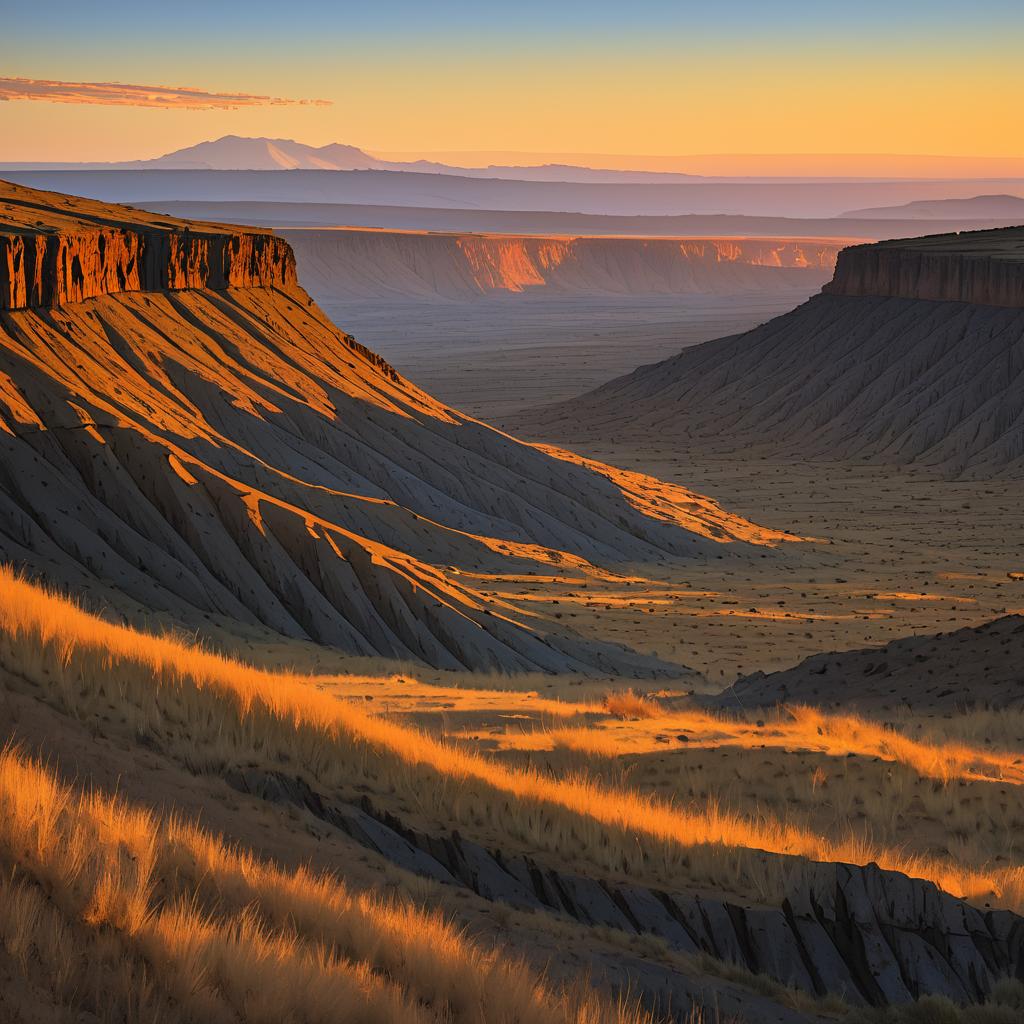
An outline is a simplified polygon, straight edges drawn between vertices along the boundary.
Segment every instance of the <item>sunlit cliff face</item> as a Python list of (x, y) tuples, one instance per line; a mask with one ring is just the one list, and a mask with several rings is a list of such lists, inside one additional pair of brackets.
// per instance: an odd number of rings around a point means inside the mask
[(522, 292), (536, 288), (562, 285), (585, 278), (599, 283), (604, 278), (608, 287), (617, 281), (620, 288), (632, 283), (638, 292), (671, 289), (672, 281), (682, 279), (692, 267), (726, 263), (759, 267), (832, 269), (843, 243), (836, 241), (753, 239), (652, 239), (577, 237), (543, 238), (492, 235), (454, 236), (454, 242), (475, 285), (483, 292), (497, 291)]

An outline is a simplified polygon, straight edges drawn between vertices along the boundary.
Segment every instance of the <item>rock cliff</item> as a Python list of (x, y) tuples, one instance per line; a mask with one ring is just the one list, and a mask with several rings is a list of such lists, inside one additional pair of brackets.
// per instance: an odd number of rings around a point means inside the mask
[(223, 290), (234, 287), (288, 287), (296, 285), (294, 256), (287, 242), (269, 233), (182, 222), (124, 209), (124, 214), (111, 216), (108, 208), (82, 201), (84, 208), (54, 217), (33, 191), (0, 182), (0, 309), (9, 310), (60, 306), (110, 294), (187, 289)]
[(1024, 228), (1007, 228), (989, 231), (965, 232), (855, 246), (843, 250), (839, 255), (833, 280), (822, 289), (829, 294), (952, 301), (1024, 309)]
[(828, 279), (842, 243), (836, 240), (768, 238), (672, 238), (539, 236), (464, 233), (456, 234), (348, 229), (334, 230), (286, 229), (281, 232), (295, 250), (304, 285), (319, 301), (404, 298), (464, 301), (506, 296), (625, 296), (770, 293), (790, 292), (796, 301), (812, 293)]

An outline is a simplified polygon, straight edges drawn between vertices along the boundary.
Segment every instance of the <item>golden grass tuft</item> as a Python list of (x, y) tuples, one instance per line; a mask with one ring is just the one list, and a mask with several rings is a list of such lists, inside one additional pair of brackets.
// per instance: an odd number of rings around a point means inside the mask
[(662, 712), (655, 702), (637, 694), (632, 690), (621, 691), (609, 692), (604, 699), (603, 706), (608, 713), (626, 719), (639, 719), (654, 718)]
[(650, 1018), (639, 1010), (601, 1000), (594, 993), (568, 994), (549, 987), (518, 961), (474, 943), (436, 915), (363, 893), (350, 893), (339, 879), (301, 869), (291, 873), (235, 849), (195, 826), (173, 818), (161, 819), (112, 798), (76, 792), (56, 782), (40, 765), (8, 748), (0, 756), (0, 942), (26, 975), (42, 975), (61, 999), (106, 1017), (181, 1021), (326, 1024), (343, 1020), (365, 1024), (425, 1024), (447, 1022), (646, 1024)]

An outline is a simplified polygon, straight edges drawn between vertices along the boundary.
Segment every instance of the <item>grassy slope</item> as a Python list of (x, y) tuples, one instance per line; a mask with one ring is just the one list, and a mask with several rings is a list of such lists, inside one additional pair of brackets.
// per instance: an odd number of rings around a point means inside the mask
[[(236, 764), (299, 767), (315, 787), (354, 798), (365, 791), (391, 810), (462, 830), (499, 849), (519, 849), (591, 870), (599, 877), (623, 875), (661, 885), (694, 884), (777, 902), (797, 864), (769, 854), (878, 864), (934, 880), (955, 894), (1021, 907), (1021, 869), (1015, 862), (967, 866), (955, 858), (875, 844), (864, 835), (825, 834), (777, 815), (726, 810), (714, 795), (682, 806), (625, 781), (604, 781), (590, 772), (549, 772), (532, 764), (512, 764), (376, 715), (320, 689), (316, 679), (260, 670), (166, 638), (148, 636), (97, 619), (8, 575), (0, 587), (0, 656), (5, 664), (37, 687), (49, 702), (100, 728), (143, 737), (197, 772), (216, 774)], [(927, 742), (889, 741), (888, 758), (918, 772)], [(879, 757), (888, 750), (866, 722), (862, 727), (861, 748)], [(957, 763), (964, 773), (983, 755), (964, 746)], [(108, 720), (115, 706), (123, 719), (120, 726)]]

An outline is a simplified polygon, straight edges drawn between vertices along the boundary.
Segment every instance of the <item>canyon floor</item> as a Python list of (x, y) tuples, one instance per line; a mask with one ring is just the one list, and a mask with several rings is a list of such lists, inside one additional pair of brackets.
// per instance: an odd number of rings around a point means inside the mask
[[(633, 367), (663, 359), (687, 346), (741, 331), (790, 309), (795, 300), (779, 296), (686, 296), (581, 300), (512, 297), (473, 303), (323, 303), (332, 317), (431, 391), (472, 415), (487, 411), (492, 421), (528, 439), (559, 445), (600, 461), (691, 487), (754, 521), (811, 539), (781, 558), (713, 562), (689, 569), (648, 564), (623, 567), (630, 579), (599, 580), (568, 572), (559, 580), (512, 576), (492, 580), (487, 590), (514, 604), (560, 617), (583, 635), (606, 637), (696, 668), (706, 676), (709, 690), (750, 672), (779, 670), (817, 652), (885, 644), (902, 635), (942, 632), (1024, 610), (1024, 565), (1020, 551), (1008, 542), (1024, 528), (1024, 482), (1013, 480), (952, 480), (932, 470), (838, 462), (743, 458), (631, 435), (626, 441), (581, 424), (530, 433), (530, 408), (570, 397)], [(538, 684), (547, 691), (561, 691), (566, 683), (549, 679)]]
[(340, 301), (321, 297), (319, 303), (333, 320), (391, 362), (402, 373), (439, 398), (469, 414), (495, 420), (531, 407), (573, 398), (637, 366), (667, 358), (687, 346), (749, 329), (792, 308), (805, 296), (788, 291), (778, 295), (767, 294), (552, 298), (515, 296), (466, 302), (375, 300)]
[[(815, 465), (680, 455), (673, 447), (624, 445), (564, 437), (551, 440), (603, 461), (669, 480), (684, 480), (730, 507), (767, 525), (812, 538), (786, 559), (755, 559), (744, 565), (708, 564), (692, 572), (634, 566), (637, 580), (624, 585), (587, 581), (586, 590), (567, 580), (559, 599), (575, 629), (620, 639), (699, 669), (712, 685), (725, 685), (738, 675), (787, 667), (813, 653), (885, 644), (902, 635), (943, 632), (1024, 610), (1024, 557), (1012, 540), (1024, 527), (1024, 483), (1017, 481), (950, 481), (926, 472), (823, 463)], [(517, 582), (498, 593), (524, 592)]]

